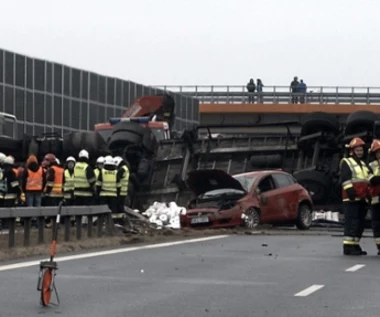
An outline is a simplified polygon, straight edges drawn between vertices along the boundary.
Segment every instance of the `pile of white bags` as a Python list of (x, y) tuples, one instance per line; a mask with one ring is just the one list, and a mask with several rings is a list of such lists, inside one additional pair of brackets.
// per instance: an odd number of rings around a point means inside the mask
[(313, 214), (312, 219), (313, 221), (318, 220), (327, 220), (332, 221), (339, 222), (339, 212), (327, 211), (319, 210), (321, 211), (314, 211)]
[(175, 202), (165, 203), (154, 202), (146, 211), (141, 214), (148, 217), (150, 222), (156, 224), (159, 229), (163, 227), (168, 228), (177, 229), (181, 229), (180, 220), (180, 214), (186, 215), (186, 208), (178, 206)]

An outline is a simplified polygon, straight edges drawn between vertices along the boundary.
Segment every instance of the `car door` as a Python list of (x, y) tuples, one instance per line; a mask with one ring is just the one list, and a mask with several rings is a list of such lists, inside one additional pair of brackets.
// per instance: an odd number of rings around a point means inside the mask
[(278, 193), (278, 200), (279, 206), (282, 210), (281, 220), (289, 220), (294, 219), (297, 215), (298, 202), (297, 200), (295, 188), (295, 183), (291, 182), (291, 178), (287, 174), (283, 173), (273, 173), (272, 176), (275, 182)]
[(260, 205), (261, 215), (261, 221), (264, 223), (280, 221), (281, 217), (281, 211), (278, 207), (278, 198), (279, 200), (278, 190), (274, 181), (271, 175), (269, 175), (262, 178), (257, 186), (257, 191)]

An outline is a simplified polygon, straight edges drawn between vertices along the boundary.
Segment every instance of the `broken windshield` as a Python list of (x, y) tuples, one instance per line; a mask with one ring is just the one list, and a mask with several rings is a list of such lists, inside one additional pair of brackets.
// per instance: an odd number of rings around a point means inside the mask
[(247, 192), (251, 190), (253, 184), (257, 178), (257, 176), (251, 175), (239, 175), (237, 176), (232, 176), (238, 181), (239, 181), (242, 186)]

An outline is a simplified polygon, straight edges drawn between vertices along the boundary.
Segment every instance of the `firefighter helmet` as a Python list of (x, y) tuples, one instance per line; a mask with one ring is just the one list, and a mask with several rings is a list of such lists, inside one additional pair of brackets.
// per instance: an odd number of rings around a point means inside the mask
[(78, 157), (81, 158), (85, 158), (89, 159), (89, 154), (87, 150), (84, 149), (80, 151)]
[(370, 152), (374, 153), (375, 152), (379, 150), (380, 148), (380, 140), (376, 139), (374, 139), (371, 145)]
[(96, 163), (99, 164), (104, 164), (105, 160), (106, 159), (102, 156), (100, 156), (99, 158), (98, 156)]
[(69, 161), (76, 163), (76, 161), (74, 157), (73, 156), (69, 156), (66, 160), (66, 162), (71, 162)]
[(353, 138), (347, 146), (348, 148), (353, 149), (357, 147), (364, 146), (365, 144), (365, 143), (361, 138), (355, 137), (357, 138)]
[(115, 164), (114, 160), (112, 156), (106, 156), (105, 159), (104, 164), (107, 165), (115, 166)]
[(12, 156), (8, 156), (4, 159), (3, 163), (6, 164), (13, 165), (14, 163), (14, 158)]

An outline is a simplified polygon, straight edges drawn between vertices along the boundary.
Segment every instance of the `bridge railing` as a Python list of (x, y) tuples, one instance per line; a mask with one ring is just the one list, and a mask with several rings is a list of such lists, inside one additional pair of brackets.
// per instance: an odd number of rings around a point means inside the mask
[[(21, 245), (27, 247), (35, 244), (42, 244), (47, 242), (46, 231), (52, 232), (52, 228), (46, 228), (45, 220), (50, 217), (54, 218), (52, 222), (53, 228), (56, 224), (55, 219), (58, 211), (58, 207), (17, 207), (13, 208), (0, 208), (0, 221), (8, 226), (8, 230), (0, 230), (0, 242), (7, 241), (7, 246), (10, 248)], [(98, 205), (94, 206), (62, 206), (61, 218), (63, 235), (63, 241), (68, 242), (71, 238), (72, 221), (75, 217), (75, 235), (77, 240), (82, 240), (82, 219), (86, 216), (87, 237), (89, 238), (102, 236), (104, 232), (103, 225), (106, 224), (106, 235), (113, 236), (113, 224), (110, 209), (105, 205)], [(36, 221), (37, 228), (32, 230), (32, 220)], [(17, 227), (16, 219), (18, 219), (23, 227)], [(92, 224), (96, 216), (96, 229)], [(38, 241), (31, 241), (33, 237)], [(0, 248), (5, 246), (0, 244)]]
[(308, 86), (306, 94), (296, 94), (291, 92), (290, 87), (286, 86), (265, 86), (262, 93), (248, 93), (245, 86), (168, 86), (157, 86), (161, 89), (179, 93), (196, 98), (202, 103), (248, 103), (252, 98), (255, 103), (291, 103), (298, 98), (298, 102), (317, 104), (380, 104), (380, 87), (347, 87), (317, 86)]

